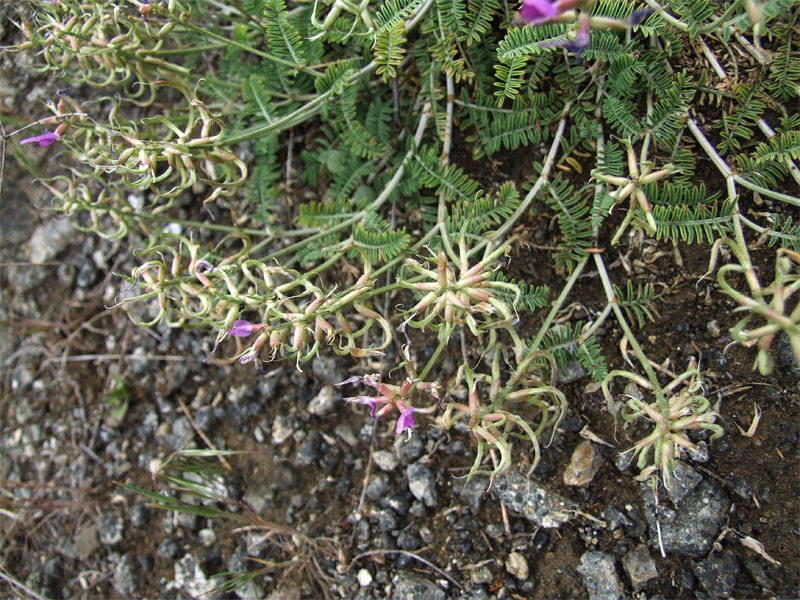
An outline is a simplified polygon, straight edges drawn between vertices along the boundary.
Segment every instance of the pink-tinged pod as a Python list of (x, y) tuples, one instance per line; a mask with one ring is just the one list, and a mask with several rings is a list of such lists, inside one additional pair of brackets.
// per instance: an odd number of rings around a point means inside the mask
[(412, 308), (412, 312), (417, 313), (425, 309), (432, 303), (436, 300), (437, 296), (436, 292), (430, 292)]
[(487, 292), (482, 290), (478, 290), (473, 288), (463, 289), (463, 293), (471, 299), (477, 302), (485, 302), (492, 296)]
[(292, 348), (299, 351), (301, 350), (304, 344), (306, 333), (305, 326), (301, 324), (294, 326), (292, 342)]
[(335, 337), (335, 330), (325, 319), (321, 317), (317, 317), (315, 321), (315, 340), (322, 341), (324, 335), (325, 340), (329, 341)]

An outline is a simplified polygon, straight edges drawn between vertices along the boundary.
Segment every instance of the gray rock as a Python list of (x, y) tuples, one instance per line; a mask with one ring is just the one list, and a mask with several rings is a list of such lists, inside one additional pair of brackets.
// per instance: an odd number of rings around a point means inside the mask
[[(661, 532), (661, 542), (666, 553), (686, 555), (698, 558), (706, 555), (726, 519), (731, 502), (720, 486), (714, 480), (703, 480), (677, 504), (677, 510), (673, 511), (661, 503), (658, 516)], [(648, 524), (651, 547), (659, 547), (659, 541), (654, 498), (651, 485), (645, 481), (642, 485), (645, 515)]]
[(411, 551), (416, 550), (422, 546), (422, 541), (420, 537), (412, 532), (408, 531), (401, 531), (397, 538), (397, 544), (400, 549)]
[(373, 459), (376, 465), (382, 470), (388, 472), (392, 471), (398, 466), (399, 462), (397, 456), (392, 452), (384, 450), (374, 452)]
[(319, 431), (315, 430), (310, 430), (301, 443), (294, 461), (297, 466), (303, 467), (312, 465), (322, 457), (321, 451), (322, 437)]
[(221, 597), (224, 592), (218, 588), (218, 583), (212, 579), (207, 578), (205, 574), (196, 560), (191, 554), (187, 554), (177, 562), (174, 567), (174, 580), (170, 586), (173, 589), (182, 590), (191, 597), (201, 597), (208, 600), (213, 600)]
[(345, 424), (340, 424), (335, 427), (334, 432), (338, 438), (342, 440), (346, 444), (351, 447), (355, 447), (358, 443), (358, 439), (357, 438), (350, 427)]
[(438, 501), (435, 476), (428, 467), (419, 462), (408, 465), (407, 472), (409, 489), (414, 497), (422, 502), (429, 508), (435, 507)]
[(34, 212), (31, 201), (12, 180), (6, 179), (3, 183), (3, 197), (0, 203), (0, 247), (11, 247), (16, 246), (30, 239), (34, 223)]
[(317, 378), (329, 384), (335, 384), (344, 381), (347, 377), (347, 373), (344, 368), (344, 362), (336, 356), (330, 355), (326, 355), (316, 358), (312, 362), (312, 371)]
[(613, 556), (604, 552), (591, 551), (583, 554), (577, 570), (582, 576), (584, 584), (589, 593), (590, 600), (624, 600), (623, 587), (616, 570)]
[(194, 431), (189, 420), (184, 415), (177, 418), (171, 423), (171, 433), (165, 437), (165, 442), (171, 449), (176, 450), (183, 448), (191, 448), (195, 447), (194, 440)]
[(409, 439), (405, 435), (398, 437), (394, 444), (394, 450), (399, 460), (404, 464), (409, 464), (421, 456), (424, 450), (423, 443), (419, 436), (414, 435)]
[(430, 581), (414, 575), (403, 573), (396, 574), (392, 581), (394, 589), (391, 598), (394, 600), (446, 600), (446, 592)]
[(336, 408), (337, 402), (334, 393), (333, 385), (325, 385), (320, 391), (309, 403), (308, 408), (309, 413), (318, 416), (324, 416), (333, 412)]
[(398, 528), (398, 519), (396, 514), (390, 509), (381, 509), (373, 513), (372, 518), (377, 522), (378, 528), (383, 532), (387, 532)]
[(137, 587), (137, 578), (133, 561), (128, 554), (124, 554), (116, 565), (114, 570), (113, 585), (114, 589), (123, 597), (135, 597), (138, 591)]
[(365, 490), (365, 494), (367, 498), (373, 501), (377, 501), (379, 500), (389, 493), (390, 489), (388, 477), (382, 473), (377, 473), (369, 482)]
[(480, 509), (482, 501), (489, 487), (489, 477), (482, 475), (474, 475), (473, 477), (459, 481), (457, 480), (453, 482), (452, 488), (457, 497), (463, 502), (465, 502), (473, 514), (477, 514)]
[(688, 454), (691, 459), (696, 462), (703, 463), (707, 463), (710, 457), (707, 442), (703, 440), (696, 444), (694, 449), (689, 450)]
[(54, 259), (75, 239), (76, 233), (66, 220), (51, 220), (37, 227), (30, 238), (30, 261), (35, 264), (40, 264)]
[(571, 511), (578, 510), (578, 505), (558, 494), (550, 491), (537, 482), (528, 478), (516, 471), (509, 471), (497, 477), (492, 488), (496, 495), (505, 506), (521, 514), (526, 518), (543, 527), (550, 528), (558, 527), (573, 517)]
[(587, 440), (580, 442), (573, 452), (570, 462), (563, 474), (563, 481), (567, 485), (586, 488), (596, 474), (602, 464), (603, 459), (596, 445)]
[(583, 365), (578, 360), (572, 360), (563, 368), (559, 368), (556, 373), (556, 382), (562, 384), (569, 384), (585, 376), (587, 372)]
[(73, 547), (75, 554), (82, 559), (85, 560), (94, 552), (99, 545), (98, 534), (98, 530), (96, 525), (93, 524), (82, 527), (75, 536)]
[(119, 543), (123, 537), (123, 521), (121, 517), (112, 513), (103, 513), (98, 517), (97, 528), (100, 542), (105, 545), (113, 545)]
[(644, 588), (652, 580), (658, 577), (658, 571), (647, 547), (643, 545), (639, 545), (630, 551), (622, 560), (623, 566), (629, 578), (634, 589), (638, 591)]
[(137, 528), (145, 526), (149, 521), (152, 514), (150, 507), (143, 503), (136, 503), (131, 507), (129, 516), (132, 527)]
[[(240, 544), (232, 554), (228, 562), (228, 571), (233, 573), (247, 571), (249, 562), (248, 555), (245, 545)], [(259, 600), (265, 598), (264, 592), (256, 578), (235, 590), (236, 596), (241, 600)]]
[(633, 461), (633, 449), (630, 449), (623, 452), (617, 453), (615, 460), (615, 465), (619, 471), (624, 472), (632, 465)]
[(471, 576), (472, 583), (476, 585), (483, 585), (487, 584), (492, 581), (492, 574), (490, 570), (487, 566), (482, 566), (478, 568), (473, 570)]
[(738, 569), (737, 561), (733, 552), (729, 549), (721, 555), (713, 554), (704, 560), (693, 564), (693, 572), (711, 598), (728, 598), (732, 593), (736, 584)]
[(676, 507), (686, 496), (690, 492), (703, 480), (702, 476), (695, 470), (684, 462), (676, 460), (674, 462), (675, 468), (672, 476), (669, 481), (669, 485), (667, 491), (670, 499)]
[(630, 518), (614, 506), (608, 506), (603, 513), (603, 517), (606, 522), (609, 531), (613, 531), (621, 527), (629, 527), (633, 525), (633, 523)]
[(178, 547), (175, 541), (170, 538), (165, 538), (158, 547), (157, 552), (158, 556), (167, 560), (173, 560), (177, 555), (178, 551)]

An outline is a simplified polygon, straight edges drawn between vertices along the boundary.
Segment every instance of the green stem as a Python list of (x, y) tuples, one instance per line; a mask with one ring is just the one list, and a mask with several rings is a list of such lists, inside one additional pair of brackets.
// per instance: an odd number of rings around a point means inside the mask
[(448, 339), (444, 339), (439, 342), (433, 354), (430, 358), (425, 366), (418, 376), (418, 381), (424, 381), (429, 372), (437, 361), (439, 356), (447, 344)]

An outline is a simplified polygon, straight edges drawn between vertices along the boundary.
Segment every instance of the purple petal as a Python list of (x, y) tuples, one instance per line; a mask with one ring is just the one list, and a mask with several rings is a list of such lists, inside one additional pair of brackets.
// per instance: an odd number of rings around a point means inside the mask
[(357, 397), (343, 398), (344, 401), (348, 403), (353, 402), (365, 405), (370, 406), (371, 410), (370, 415), (374, 420), (375, 417), (376, 405), (374, 399), (366, 396), (361, 396)]
[(32, 137), (21, 140), (19, 144), (38, 143), (40, 147), (49, 146), (61, 137), (57, 133), (51, 132), (46, 132), (36, 136)]
[(552, 18), (558, 14), (556, 7), (552, 5), (549, 0), (524, 0), (519, 13), (520, 18), (527, 23), (532, 23)]
[(409, 407), (402, 411), (400, 416), (397, 421), (396, 428), (396, 435), (398, 436), (407, 428), (413, 427), (415, 423), (413, 416), (414, 407)]
[(209, 262), (205, 260), (201, 259), (202, 260), (198, 260), (195, 264), (195, 268), (197, 269), (202, 267), (203, 268), (208, 269), (208, 274), (213, 273), (214, 269), (213, 265)]
[(363, 383), (363, 377), (361, 376), (353, 376), (341, 382), (334, 384), (336, 386), (341, 386), (352, 383)]
[(240, 364), (245, 364), (254, 361), (257, 357), (257, 352), (251, 349), (251, 350), (243, 354), (239, 359)]
[(629, 18), (629, 24), (632, 26), (638, 25), (648, 18), (655, 11), (651, 8), (647, 7), (647, 8), (637, 10), (633, 11), (633, 12)]
[(253, 325), (247, 320), (240, 319), (235, 321), (232, 328), (228, 331), (229, 335), (240, 337), (247, 337), (252, 333), (253, 329)]

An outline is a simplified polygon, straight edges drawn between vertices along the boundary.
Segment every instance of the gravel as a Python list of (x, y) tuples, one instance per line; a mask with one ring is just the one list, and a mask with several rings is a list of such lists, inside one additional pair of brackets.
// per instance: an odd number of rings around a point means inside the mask
[(438, 502), (438, 496), (436, 490), (436, 478), (432, 471), (426, 466), (419, 461), (408, 466), (407, 471), (409, 489), (415, 498), (421, 501), (429, 508), (435, 507)]
[(570, 511), (578, 510), (578, 504), (558, 494), (549, 490), (534, 480), (526, 478), (522, 473), (510, 470), (495, 479), (493, 491), (505, 506), (532, 521), (537, 525), (548, 528), (555, 528), (568, 521), (574, 516)]
[(603, 552), (591, 551), (583, 554), (578, 569), (583, 578), (583, 582), (589, 594), (590, 600), (624, 600), (624, 589), (618, 575), (613, 555)]

